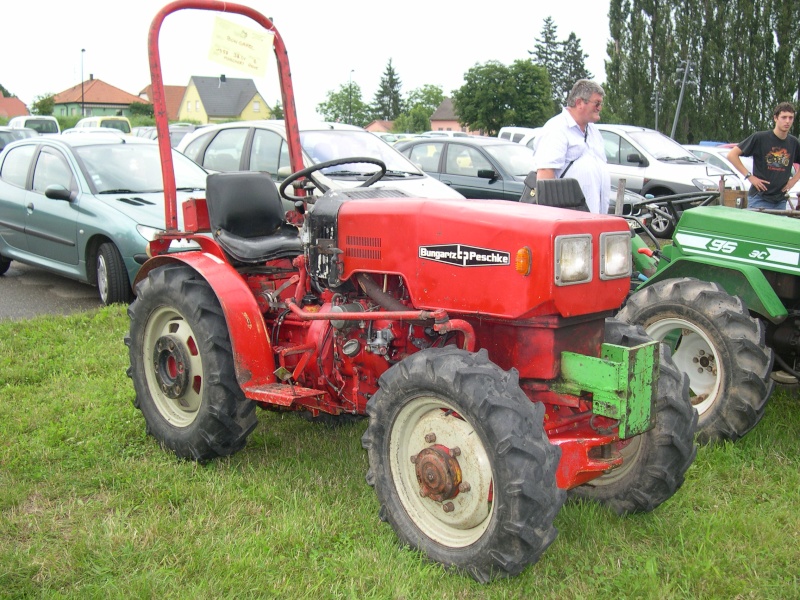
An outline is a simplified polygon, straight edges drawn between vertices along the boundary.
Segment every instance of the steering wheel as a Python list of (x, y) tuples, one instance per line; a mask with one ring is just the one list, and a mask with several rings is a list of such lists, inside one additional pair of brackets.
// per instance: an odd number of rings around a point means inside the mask
[(301, 178), (308, 177), (323, 194), (331, 189), (312, 175), (325, 168), (344, 164), (361, 163), (367, 163), (377, 165), (380, 170), (375, 173), (357, 187), (368, 187), (382, 178), (386, 173), (387, 169), (385, 163), (381, 160), (369, 157), (346, 157), (318, 163), (291, 174), (279, 185), (279, 192), (282, 197), (292, 202), (307, 199), (287, 193), (286, 189)]

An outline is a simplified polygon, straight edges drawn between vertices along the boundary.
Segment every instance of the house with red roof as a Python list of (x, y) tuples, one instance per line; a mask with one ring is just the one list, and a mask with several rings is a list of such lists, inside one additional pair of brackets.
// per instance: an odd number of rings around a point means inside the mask
[[(164, 85), (164, 91), (166, 103), (168, 121), (173, 122), (178, 120), (183, 98), (186, 92), (187, 86)], [(139, 96), (143, 102), (152, 103), (153, 99), (152, 94), (152, 85), (148, 85), (140, 91)]]
[(28, 109), (24, 103), (17, 97), (5, 97), (1, 91), (0, 93), (0, 118), (8, 119), (9, 120), (16, 116), (22, 116), (30, 114)]
[(90, 75), (90, 79), (59, 93), (54, 96), (54, 108), (53, 115), (57, 117), (64, 116), (131, 116), (130, 103), (150, 103), (148, 101), (124, 91)]

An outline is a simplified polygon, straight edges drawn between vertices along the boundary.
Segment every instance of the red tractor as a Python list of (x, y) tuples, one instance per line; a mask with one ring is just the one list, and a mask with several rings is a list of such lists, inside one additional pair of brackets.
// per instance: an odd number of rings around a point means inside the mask
[[(271, 21), (247, 7), (209, 0), (179, 0), (161, 10), (151, 28), (150, 51), (154, 101), (164, 167), (167, 231), (149, 247), (152, 257), (141, 269), (129, 315), (130, 374), (148, 432), (179, 456), (202, 461), (240, 451), (257, 423), (255, 408), (301, 412), (329, 423), (370, 416), (362, 441), (370, 459), (367, 481), (377, 491), (381, 519), (389, 522), (401, 540), (436, 561), (483, 581), (515, 574), (537, 559), (557, 535), (552, 523), (567, 495), (602, 502), (619, 513), (650, 511), (673, 495), (695, 455), (694, 437), (697, 416), (688, 399), (688, 383), (664, 350), (640, 329), (609, 318), (628, 294), (631, 268), (629, 229), (624, 219), (512, 202), (419, 199), (390, 189), (369, 187), (386, 172), (378, 160), (360, 156), (303, 168), (286, 50)], [(268, 174), (247, 172), (209, 175), (206, 197), (183, 204), (183, 230), (178, 229), (157, 38), (164, 17), (181, 8), (227, 11), (248, 16), (274, 34), (293, 172), (278, 189)], [(377, 167), (373, 176), (351, 190), (328, 191), (315, 173), (340, 162)], [(196, 251), (169, 252), (174, 240), (188, 240), (200, 246)], [(280, 196), (297, 201), (288, 223)], [(312, 184), (322, 195), (305, 197)]]

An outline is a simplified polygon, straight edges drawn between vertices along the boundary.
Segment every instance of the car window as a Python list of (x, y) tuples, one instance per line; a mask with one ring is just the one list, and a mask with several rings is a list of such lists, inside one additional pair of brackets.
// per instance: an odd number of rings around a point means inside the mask
[(639, 161), (629, 161), (628, 159), (631, 154), (640, 154), (638, 150), (629, 142), (623, 138), (620, 138), (619, 147), (619, 152), (620, 164), (630, 166), (639, 166)]
[[(526, 146), (518, 144), (499, 144), (497, 145), (489, 145), (484, 148), (485, 152), (509, 174), (516, 176), (525, 176), (531, 171), (535, 169), (535, 164), (534, 153)], [(488, 166), (479, 168), (493, 169), (493, 166), (489, 165)]]
[(25, 127), (27, 127), (35, 130), (41, 134), (59, 134), (57, 122), (50, 119), (28, 119), (25, 123)]
[(187, 147), (183, 150), (183, 154), (199, 164), (202, 164), (203, 160), (201, 153), (211, 137), (213, 137), (214, 133), (213, 131), (202, 134), (188, 144)]
[(619, 158), (620, 154), (619, 147), (619, 143), (620, 139), (618, 135), (607, 131), (602, 131), (601, 134), (603, 138), (606, 157), (608, 164), (619, 164)]
[(478, 149), (466, 145), (451, 143), (448, 148), (444, 171), (448, 174), (471, 176), (477, 176), (478, 170), (487, 169), (493, 169), (491, 164), (481, 153)]
[(240, 168), (241, 158), (245, 142), (249, 129), (244, 127), (225, 129), (220, 130), (211, 142), (206, 149), (202, 165), (208, 169), (218, 171), (238, 171)]
[(412, 147), (408, 153), (409, 159), (422, 170), (428, 172), (438, 172), (439, 168), (440, 158), (445, 144), (441, 142), (430, 142), (416, 145)]
[(278, 172), (281, 166), (288, 166), (289, 162), (288, 157), (288, 147), (284, 142), (282, 136), (273, 131), (261, 129), (256, 129), (254, 134), (250, 159), (249, 169), (252, 171), (260, 171), (267, 172), (276, 180), (278, 180)]
[(63, 155), (53, 150), (44, 148), (40, 153), (35, 166), (33, 178), (33, 191), (44, 194), (47, 187), (51, 185), (60, 185), (69, 190), (72, 189), (72, 176), (71, 171)]
[(24, 188), (27, 182), (27, 178), (32, 158), (36, 148), (34, 145), (27, 145), (9, 150), (2, 165), (0, 172), (0, 178), (6, 182), (13, 185)]

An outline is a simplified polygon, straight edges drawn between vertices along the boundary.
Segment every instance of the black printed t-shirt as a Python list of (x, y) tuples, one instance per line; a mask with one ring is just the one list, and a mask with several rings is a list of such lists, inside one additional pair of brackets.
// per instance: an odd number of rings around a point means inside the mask
[[(775, 135), (773, 131), (769, 130), (755, 133), (737, 145), (742, 151), (742, 156), (753, 156), (753, 174), (758, 178), (770, 181), (766, 191), (761, 194), (762, 199), (776, 203), (785, 199), (785, 194), (782, 190), (790, 178), (793, 164), (800, 162), (800, 143), (796, 137), (789, 135), (784, 141)], [(753, 196), (760, 192), (752, 185), (748, 195)]]

